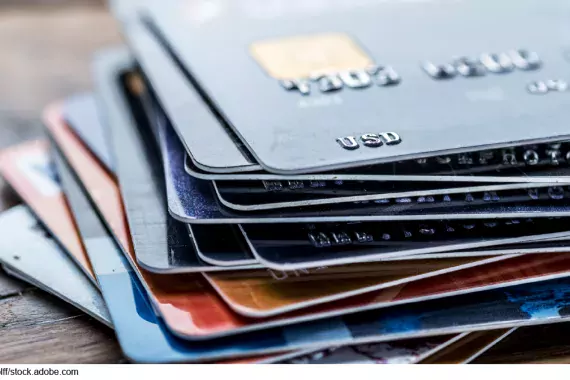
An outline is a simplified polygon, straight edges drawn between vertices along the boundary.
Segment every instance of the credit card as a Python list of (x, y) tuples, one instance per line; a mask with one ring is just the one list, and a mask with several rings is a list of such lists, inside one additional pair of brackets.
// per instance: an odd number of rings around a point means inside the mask
[(486, 264), (506, 260), (509, 256), (490, 257), (423, 260), (398, 261), (360, 265), (350, 265), (334, 267), (323, 267), (290, 271), (278, 271), (263, 269), (215, 274), (203, 274), (224, 301), (236, 312), (247, 317), (262, 318), (324, 304), (324, 308), (335, 308), (337, 301), (385, 289), (389, 292), (395, 291), (405, 284), (429, 278), (437, 279), (440, 275)]
[[(297, 208), (303, 208), (308, 211), (320, 206), (332, 204), (349, 209), (356, 209), (361, 205), (369, 204), (379, 208), (388, 208), (399, 203), (407, 203), (407, 210), (446, 207), (516, 204), (520, 205), (538, 200), (560, 199), (570, 196), (567, 187), (544, 183), (504, 184), (491, 186), (451, 187), (446, 183), (439, 183), (442, 187), (432, 190), (413, 190), (419, 187), (427, 187), (421, 182), (388, 182), (364, 183), (341, 181), (265, 181), (261, 182), (245, 181), (214, 181), (213, 185), (216, 195), (223, 206), (238, 211), (255, 211)], [(354, 187), (361, 187), (361, 190), (353, 191)]]
[[(479, 248), (485, 248), (481, 254), (488, 250), (494, 251), (496, 245), (517, 244), (548, 239), (567, 238), (569, 234), (564, 222), (567, 219), (549, 218), (530, 219), (524, 218), (508, 219), (426, 221), (418, 223), (404, 222), (363, 223), (345, 224), (291, 224), (284, 228), (278, 228), (274, 225), (265, 224), (251, 225), (240, 225), (253, 254), (262, 265), (275, 270), (292, 270), (324, 266), (371, 262), (394, 258), (402, 259), (416, 255), (425, 256), (459, 250), (468, 251)], [(565, 243), (560, 248), (564, 249)]]
[[(452, 284), (455, 285), (457, 282), (446, 280), (445, 282), (448, 286), (452, 286), (448, 284)], [(169, 281), (172, 285), (172, 281), (176, 279), (172, 276), (169, 276)], [(205, 288), (202, 288), (200, 291), (201, 296), (204, 296)], [(174, 305), (172, 298), (169, 304), (170, 306)], [(425, 286), (421, 286), (420, 289), (423, 290), (425, 289)], [(474, 276), (478, 279), (480, 279), (482, 277), (480, 276)], [(187, 285), (188, 285), (188, 281), (185, 281), (184, 284)], [(489, 271), (485, 271), (486, 274)], [(210, 313), (212, 309), (210, 307)], [(512, 269), (511, 267), (508, 269)], [(330, 314), (331, 313), (327, 314), (330, 315)]]
[(88, 147), (91, 151), (109, 171), (113, 171), (112, 158), (111, 153), (106, 142), (106, 137), (100, 127), (101, 121), (95, 98), (92, 93), (82, 93), (66, 98), (62, 103), (63, 112), (66, 122)]
[[(449, 330), (453, 333), (460, 328), (471, 329), (490, 329), (494, 324), (511, 325), (552, 322), (556, 319), (562, 321), (566, 317), (563, 305), (568, 301), (565, 297), (568, 280), (554, 280), (530, 286), (513, 287), (501, 290), (485, 292), (467, 297), (454, 297), (446, 302), (436, 300), (414, 305), (393, 308), (384, 313), (380, 311), (361, 313), (343, 317), (326, 319), (321, 323), (310, 322), (285, 328), (279, 331), (287, 336), (287, 344), (292, 341), (295, 348), (305, 347), (304, 340), (310, 336), (312, 346), (326, 334), (327, 344), (347, 344), (370, 341), (386, 340), (390, 337), (398, 339), (410, 336), (430, 335)], [(232, 340), (225, 339), (207, 343), (208, 348), (212, 350), (215, 345)], [(275, 329), (263, 332), (266, 339)], [(552, 291), (558, 295), (555, 301), (551, 300)], [(287, 334), (288, 329), (293, 329), (294, 333)], [(451, 319), (455, 322), (450, 324), (445, 321)], [(252, 338), (250, 333), (247, 338)], [(275, 338), (274, 342), (280, 339)]]
[[(566, 253), (545, 254), (522, 255), (515, 257), (505, 257), (503, 261), (490, 263), (445, 274), (430, 278), (423, 279), (349, 298), (337, 302), (307, 309), (307, 312), (329, 315), (341, 312), (347, 313), (392, 306), (460, 295), (559, 278), (570, 277), (570, 255)], [(241, 279), (222, 278), (217, 281), (225, 280), (224, 288), (226, 289), (224, 296), (236, 309), (250, 316), (259, 318), (268, 317), (299, 310), (306, 297), (301, 293), (286, 293), (283, 297), (269, 289), (262, 293), (263, 288), (257, 289), (252, 282), (247, 288), (240, 287)], [(277, 273), (284, 277), (288, 276), (301, 279), (305, 278), (310, 279), (304, 271)], [(256, 297), (243, 297), (246, 289), (250, 292), (257, 292)], [(292, 316), (297, 316), (299, 312), (295, 312)], [(211, 274), (208, 278), (216, 278)]]
[[(381, 181), (409, 181), (454, 183), (491, 185), (499, 183), (568, 183), (566, 177), (568, 173), (567, 168), (561, 166), (556, 169), (546, 168), (532, 171), (527, 169), (526, 164), (517, 164), (516, 172), (508, 176), (501, 176), (481, 175), (450, 175), (440, 174), (426, 175), (424, 170), (418, 174), (395, 174), (393, 169), (382, 169), (377, 166), (372, 166), (361, 169), (359, 173), (354, 173), (350, 170), (338, 171), (333, 174), (323, 173), (296, 174), (284, 175), (266, 172), (210, 173), (199, 169), (186, 154), (185, 161), (185, 171), (193, 177), (204, 180), (223, 181), (286, 181), (290, 180), (309, 181), (333, 181), (337, 180), (350, 181), (364, 181), (368, 182)], [(491, 171), (502, 173), (506, 170), (499, 170), (495, 164)], [(377, 174), (383, 170), (387, 174)], [(508, 155), (506, 160), (510, 159), (508, 153), (503, 153)], [(513, 160), (518, 163), (517, 159)]]
[[(441, 260), (388, 263), (374, 266), (361, 266), (332, 268), (328, 269), (324, 268), (312, 275), (314, 293), (307, 293), (307, 284), (303, 285), (304, 291), (297, 294), (305, 294), (305, 300), (297, 305), (298, 308), (342, 298), (362, 292), (368, 292), (376, 288), (389, 286), (430, 276), (475, 265), (480, 265), (486, 262), (499, 260), (503, 258), (493, 258), (489, 260), (478, 258), (473, 260), (469, 259)], [(242, 286), (253, 289), (244, 293), (260, 299), (267, 298), (267, 293), (276, 291), (287, 292), (300, 284), (291, 272), (291, 279), (283, 281), (287, 274), (262, 271), (253, 272), (244, 270), (244, 275), (234, 272), (226, 279), (222, 277), (209, 278), (213, 286), (222, 294), (226, 289), (226, 283), (230, 285), (230, 289), (239, 287), (227, 279), (239, 279)], [(83, 179), (87, 190), (93, 198), (95, 204), (100, 204), (103, 200), (118, 199), (116, 195), (116, 186), (109, 176), (99, 176), (101, 169), (97, 169), (95, 161), (91, 160), (91, 165), (78, 165), (75, 154), (68, 154), (69, 161), (77, 165), (78, 176)], [(112, 210), (121, 210), (121, 205), (119, 201), (113, 206), (101, 207), (102, 214), (109, 219), (117, 219), (111, 225), (118, 225), (125, 222)], [(46, 121), (54, 135), (61, 134), (65, 128), (55, 109), (50, 118)], [(77, 142), (67, 139), (65, 143), (61, 144), (62, 150), (69, 153), (73, 151), (67, 146), (73, 144), (78, 150)], [(335, 288), (328, 288), (322, 284), (330, 284), (331, 280), (339, 280)], [(214, 226), (194, 226), (204, 229)], [(126, 231), (125, 227), (117, 229), (113, 231)], [(363, 278), (363, 269), (369, 274)], [(188, 277), (188, 283), (197, 280)], [(82, 157), (87, 158), (89, 154), (85, 153)], [(122, 237), (119, 241), (127, 239)]]
[[(408, 302), (415, 299), (423, 299), (452, 294), (456, 291), (460, 293), (464, 292), (481, 290), (491, 286), (505, 286), (505, 284), (529, 281), (536, 281), (545, 276), (567, 276), (564, 255), (552, 255), (548, 257), (544, 256), (533, 261), (533, 256), (524, 256), (520, 262), (512, 262), (494, 271), (494, 267), (487, 266), (482, 272), (475, 271), (471, 272), (457, 272), (466, 274), (463, 280), (466, 285), (458, 290), (453, 286), (449, 288), (450, 284), (457, 284), (461, 282), (460, 277), (454, 278), (440, 277), (442, 281), (448, 288), (442, 287), (438, 281), (431, 282), (419, 281), (417, 287), (409, 287), (411, 292), (402, 292), (397, 290), (398, 297), (394, 298), (394, 291), (388, 288), (386, 292), (376, 292), (375, 296), (370, 299), (356, 299), (351, 308), (352, 301), (348, 301), (347, 310), (357, 310), (362, 307), (383, 307), (390, 306), (390, 301), (400, 302)], [(320, 315), (293, 315), (288, 320), (274, 321), (262, 321), (259, 326), (269, 326), (281, 323), (305, 320), (315, 317), (322, 317), (331, 314), (331, 309), (326, 307), (321, 309)], [(192, 294), (179, 294), (180, 311), (186, 314), (188, 311), (182, 311), (191, 298)], [(254, 304), (241, 306), (249, 309), (253, 313), (260, 312), (254, 310), (260, 306)], [(237, 329), (248, 329), (245, 323), (234, 323), (233, 327)], [(282, 312), (286, 309), (269, 304), (266, 308), (278, 309), (273, 311)], [(110, 225), (120, 226), (120, 221), (124, 224), (124, 219), (119, 219)], [(192, 277), (180, 281), (186, 284), (192, 282)], [(120, 203), (108, 209), (116, 210), (121, 208)], [(497, 276), (486, 277), (481, 273), (493, 273)], [(513, 272), (513, 268), (518, 266), (522, 270)], [(127, 234), (118, 240), (125, 240), (129, 238)], [(175, 295), (165, 292), (171, 300)], [(126, 228), (119, 228), (115, 233), (122, 230), (126, 231)], [(424, 293), (427, 288), (433, 293)], [(172, 306), (173, 304), (165, 299), (163, 300)], [(208, 288), (206, 283), (202, 288)], [(342, 312), (342, 306), (338, 309)]]
[[(565, 198), (565, 188), (558, 185), (554, 190), (556, 195), (552, 197), (548, 196), (543, 200), (539, 197), (522, 205), (500, 205), (484, 204), (480, 206), (468, 206), (469, 202), (464, 195), (461, 204), (446, 206), (446, 202), (436, 203), (429, 202), (413, 203), (411, 198), (403, 198), (385, 207), (374, 203), (355, 205), (348, 210), (342, 205), (325, 205), (307, 210), (301, 209), (279, 210), (260, 212), (240, 212), (224, 208), (213, 193), (210, 182), (196, 179), (185, 172), (183, 165), (184, 149), (177, 137), (163, 132), (163, 128), (159, 128), (163, 170), (155, 155), (150, 156), (143, 147), (142, 142), (138, 143), (134, 140), (137, 126), (131, 125), (134, 130), (128, 141), (121, 141), (124, 146), (128, 144), (137, 150), (135, 157), (149, 156), (144, 160), (137, 160), (131, 164), (139, 166), (140, 176), (131, 175), (129, 180), (143, 182), (142, 173), (163, 172), (165, 177), (168, 206), (172, 216), (185, 223), (289, 223), (312, 222), (342, 222), (381, 220), (406, 220), (492, 218), (561, 216), (568, 215), (570, 208), (570, 200)], [(524, 200), (529, 198), (528, 193), (523, 193)], [(132, 187), (141, 185), (133, 181)], [(157, 122), (159, 127), (165, 123)]]
[[(474, 259), (462, 259), (403, 262), (398, 262), (373, 265), (332, 268), (323, 268), (311, 274), (302, 272), (304, 279), (295, 279), (298, 275), (261, 270), (255, 271), (244, 271), (243, 275), (233, 272), (226, 277), (222, 276), (207, 277), (211, 283), (222, 296), (227, 290), (232, 292), (228, 299), (231, 303), (237, 289), (249, 289), (242, 294), (261, 300), (271, 297), (271, 293), (289, 294), (300, 286), (305, 290), (297, 293), (305, 298), (297, 301), (296, 307), (301, 308), (343, 298), (363, 292), (369, 292), (374, 289), (383, 288), (429, 276), (434, 276), (445, 272), (482, 264), (486, 262), (499, 260), (503, 258), (478, 258)], [(102, 199), (116, 199), (116, 186), (108, 175), (99, 176), (101, 169), (96, 167), (96, 162), (91, 159), (91, 164), (79, 164), (68, 145), (73, 145), (78, 149), (82, 148), (76, 142), (68, 138), (61, 146), (62, 150), (69, 153), (67, 158), (76, 165), (78, 176), (83, 179), (87, 190), (94, 198), (98, 195), (99, 201), (95, 198), (95, 204), (100, 203)], [(205, 226), (197, 225), (192, 227), (203, 233), (197, 241), (207, 242), (221, 239), (211, 236), (225, 236), (221, 233), (228, 232), (229, 226)], [(65, 129), (55, 109), (53, 114), (46, 123), (54, 135), (61, 135)], [(121, 210), (121, 203), (116, 203), (114, 207), (103, 208), (102, 215), (118, 220), (112, 224), (117, 225), (123, 221), (111, 210)], [(220, 231), (207, 231), (206, 228), (217, 227)], [(338, 280), (335, 287), (330, 287), (331, 280)], [(238, 240), (230, 244), (237, 245), (244, 244)], [(81, 156), (88, 160), (88, 151)], [(232, 234), (228, 234), (224, 240), (228, 240)], [(238, 278), (240, 286), (234, 281)], [(312, 291), (308, 292), (310, 282)], [(93, 180), (100, 177), (99, 181)]]
[(190, 237), (197, 255), (201, 259), (208, 264), (218, 266), (226, 266), (255, 265), (259, 267), (257, 260), (254, 258), (242, 233), (231, 225), (187, 225)]
[(4, 237), (0, 241), (0, 263), (12, 274), (76, 307), (100, 322), (113, 328), (110, 317), (102, 297), (97, 288), (83, 273), (66, 252), (53, 240), (51, 236), (40, 224), (29, 209), (25, 206), (17, 206), (0, 214), (0, 228), (4, 233)]
[(72, 220), (70, 212), (63, 196), (54, 171), (51, 165), (49, 158), (46, 154), (46, 143), (42, 141), (31, 141), (3, 150), (0, 154), (0, 173), (19, 195), (55, 238), (91, 281), (96, 284), (94, 274)]
[[(162, 99), (161, 105), (166, 111), (176, 126), (176, 130), (188, 151), (192, 152), (191, 158), (195, 165), (210, 172), (233, 172), (261, 170), (261, 168), (240, 144), (238, 139), (227, 132), (214, 110), (210, 109), (199, 93), (188, 81), (187, 77), (146, 29), (132, 25), (136, 24), (130, 20), (123, 27), (123, 32), (133, 52), (160, 99)], [(216, 144), (204, 144), (204, 141), (216, 141)]]
[[(81, 141), (62, 120), (62, 109), (59, 103), (47, 108), (44, 114), (44, 123), (50, 135), (77, 167), (86, 168), (78, 172), (82, 174), (81, 178), (88, 181), (92, 187), (95, 197), (99, 197), (101, 204), (110, 215), (114, 215), (112, 227), (127, 231), (129, 229), (122, 223), (123, 211), (115, 199), (120, 199), (120, 193), (112, 175), (103, 167), (99, 163)], [(164, 266), (164, 262), (168, 262), (166, 270), (172, 273), (177, 272), (197, 272), (220, 271), (228, 270), (228, 267), (213, 266), (201, 260), (191, 245), (189, 236), (186, 227), (168, 217), (167, 222), (163, 227), (165, 228), (163, 239), (168, 240), (168, 255), (160, 257), (155, 245), (160, 243), (156, 241), (152, 241), (145, 252), (152, 256), (146, 262), (157, 262)]]
[[(226, 176), (247, 171), (259, 171), (252, 176), (264, 175), (260, 167), (241, 142), (223, 121), (219, 111), (210, 105), (199, 89), (199, 84), (180, 67), (180, 63), (156, 38), (150, 31), (131, 17), (123, 25), (123, 32), (144, 72), (163, 108), (173, 124), (178, 135), (185, 146), (192, 167), (210, 179), (214, 179), (216, 175)], [(383, 174), (361, 174), (373, 178), (380, 179), (384, 176), (396, 175), (405, 176), (405, 173), (398, 173), (395, 166), (391, 165)], [(326, 179), (360, 178), (361, 175), (340, 174), (334, 175), (322, 175), (318, 178)], [(206, 149), (202, 141), (217, 141)], [(381, 171), (368, 169), (369, 173), (383, 173)], [(423, 176), (422, 180), (432, 180), (431, 176)], [(415, 175), (427, 172), (422, 166), (423, 171)], [(438, 170), (442, 170), (440, 163)], [(496, 177), (491, 180), (497, 182)], [(518, 171), (514, 174), (520, 176)]]
[[(188, 126), (208, 124), (207, 133), (216, 134), (209, 137), (211, 141), (217, 141), (216, 149), (209, 149), (206, 153), (211, 155), (214, 151), (221, 153), (208, 157), (212, 160), (217, 160), (215, 168), (210, 168), (211, 172), (205, 172), (197, 167), (202, 165), (192, 157), (187, 167), (193, 167), (188, 171), (194, 176), (207, 179), (222, 179), (249, 178), (249, 174), (239, 173), (248, 170), (258, 170), (259, 166), (254, 162), (234, 135), (218, 125), (212, 125), (213, 114), (218, 115), (216, 109), (210, 109), (210, 113), (204, 111), (207, 101), (202, 99), (198, 107), (195, 84), (192, 77), (181, 71), (180, 63), (175, 56), (166, 57), (169, 53), (154, 37), (131, 17), (124, 26), (125, 34), (151, 82), (158, 90), (169, 115), (179, 125), (178, 130), (187, 151), (203, 153), (203, 146), (196, 144), (190, 149), (187, 142), (201, 142), (204, 134), (197, 130), (188, 130)], [(460, 174), (475, 172), (496, 172), (501, 168), (505, 175), (509, 174), (520, 177), (489, 177), (489, 181), (537, 181), (532, 178), (522, 178), (525, 174), (525, 166), (537, 165), (529, 152), (539, 153), (532, 150), (521, 152), (509, 151), (495, 152), (498, 162), (490, 163), (485, 161), (491, 152), (486, 152), (476, 168), (471, 168), (474, 160), (463, 157), (453, 157), (439, 158), (430, 163), (425, 160), (413, 163), (411, 168), (402, 168), (417, 174), (424, 174), (432, 170), (440, 174), (455, 174), (454, 179), (461, 180)], [(363, 171), (370, 173), (387, 173), (378, 175), (365, 175), (335, 174), (334, 179), (371, 177), (377, 179), (398, 173), (402, 177), (406, 176), (405, 171), (401, 172), (396, 164), (385, 167), (372, 167)], [(569, 174), (562, 170), (542, 172), (543, 180), (555, 180), (544, 176), (549, 175), (558, 177)], [(171, 95), (173, 86), (177, 88), (176, 104), (171, 104)], [(437, 180), (437, 176), (424, 176), (419, 180)], [(539, 152), (547, 157), (551, 148), (546, 148)], [(320, 179), (332, 179), (331, 175), (320, 175)], [(254, 172), (253, 176), (267, 176), (262, 172)], [(233, 168), (237, 173), (222, 173)], [(517, 155), (521, 156), (520, 163), (515, 160)], [(249, 166), (245, 167), (245, 161), (249, 161)], [(292, 177), (282, 177), (291, 181)], [(164, 71), (164, 66), (170, 68)], [(469, 180), (469, 176), (462, 179)], [(476, 177), (471, 180), (480, 180)], [(413, 175), (408, 178), (412, 180)], [(185, 79), (188, 83), (184, 84)]]
[[(224, 340), (220, 340), (216, 341), (217, 343), (210, 342), (206, 344), (207, 348), (205, 350), (209, 350), (211, 351), (215, 349), (216, 345), (219, 345), (223, 343), (221, 342), (225, 342), (227, 348), (227, 343), (230, 342), (231, 344), (231, 339), (226, 339)], [(67, 190), (67, 184), (69, 183), (68, 181), (73, 179), (72, 175), (68, 174), (66, 174), (62, 170), (61, 176)], [(85, 217), (89, 214), (85, 212), (86, 210), (85, 208), (81, 208), (81, 212), (77, 212), (77, 215), (81, 215), (81, 217)], [(327, 324), (326, 327), (324, 326), (320, 329), (319, 333), (322, 334), (329, 331), (330, 328)], [(296, 338), (294, 344), (300, 345), (302, 347), (306, 343), (302, 343), (297, 339)], [(118, 269), (114, 271), (111, 271), (116, 275), (121, 274), (122, 271), (119, 271)], [(75, 190), (75, 194), (76, 193), (80, 191), (79, 186), (80, 185), (76, 184)], [(83, 204), (89, 208), (87, 199), (83, 199)], [(96, 239), (98, 242), (97, 246), (101, 247), (103, 242), (99, 239)], [(74, 200), (73, 196), (70, 196), (70, 201), (72, 204), (76, 204)], [(108, 250), (109, 249), (109, 245), (103, 245), (107, 252), (113, 252)], [(289, 338), (292, 338), (291, 331), (290, 331), (285, 335)], [(251, 333), (247, 337), (248, 339), (255, 338), (260, 338), (255, 336), (252, 337)], [(104, 232), (105, 230), (104, 228), (101, 224), (100, 227), (99, 231)], [(274, 329), (266, 332), (265, 331), (266, 336), (268, 335), (275, 330)], [(299, 333), (304, 332), (306, 333), (303, 328), (302, 329), (299, 325), (300, 330)], [(312, 337), (314, 342), (314, 338), (318, 340), (319, 335), (317, 335)], [(95, 218), (96, 218), (96, 214), (92, 212), (91, 216)], [(121, 262), (119, 261), (115, 261), (114, 264), (116, 265)], [(109, 238), (108, 242), (112, 245), (111, 239)], [(103, 287), (104, 289), (104, 281), (101, 281)], [(305, 339), (305, 335), (304, 334), (302, 339), (303, 341)], [(301, 335), (295, 335), (295, 337), (301, 337)], [(129, 289), (129, 293), (130, 291), (130, 287), (126, 286), (126, 288)], [(314, 344), (314, 343), (309, 343), (311, 344), (307, 344), (307, 346)], [(230, 347), (225, 349), (231, 351)], [(93, 245), (89, 244), (88, 245), (88, 246), (93, 247)], [(315, 326), (318, 330), (319, 330), (319, 326)], [(77, 222), (81, 223), (81, 219)], [(314, 334), (307, 334), (311, 336)], [(97, 268), (97, 264), (94, 266)], [(143, 334), (144, 337), (147, 334)], [(156, 356), (154, 360), (158, 360), (156, 358)], [(107, 303), (111, 304), (109, 301)], [(340, 337), (342, 338), (340, 339), (346, 339), (344, 338)], [(287, 333), (287, 331), (284, 332)], [(204, 344), (201, 345), (204, 346)], [(122, 284), (125, 285), (127, 284)], [(306, 327), (308, 326), (303, 326)], [(191, 343), (186, 343), (189, 344)]]
[[(198, 254), (204, 261), (208, 262), (213, 258), (220, 261), (213, 261), (212, 264), (219, 262), (220, 265), (243, 264), (249, 263), (249, 261), (225, 261), (231, 259), (250, 259), (253, 255), (247, 240), (235, 232), (240, 230), (236, 225), (196, 225), (187, 225), (193, 231), (199, 230), (195, 237), (190, 231), (192, 241), (196, 243), (196, 249)], [(386, 255), (377, 261), (390, 261), (438, 259), (460, 257), (471, 257), (531, 253), (567, 252), (570, 243), (567, 236), (556, 238), (535, 240), (524, 242), (520, 242), (516, 239), (510, 244), (487, 247), (457, 250), (398, 256)], [(299, 244), (283, 241), (278, 251), (283, 252), (295, 250)], [(408, 249), (418, 249), (418, 243), (401, 244), (400, 251), (402, 252)], [(205, 247), (208, 252), (201, 252), (199, 245)], [(331, 244), (335, 240), (328, 237)]]
[[(566, 52), (570, 28), (565, 20), (570, 6), (563, 0), (548, 2), (526, 0), (515, 9), (507, 8), (496, 11), (494, 1), (446, 2), (445, 6), (435, 7), (425, 4), (371, 2), (357, 6), (346, 0), (332, 6), (312, 1), (309, 7), (299, 1), (282, 2), (269, 13), (261, 0), (237, 4), (228, 0), (219, 2), (215, 12), (203, 18), (199, 3), (173, 2), (166, 6), (149, 2), (146, 20), (200, 85), (205, 98), (217, 108), (227, 124), (266, 170), (278, 173), (303, 173), (446, 155), (485, 149), (501, 149), (517, 143), (525, 147), (547, 142), (561, 142), (568, 139), (568, 132), (562, 127), (569, 79), (564, 77), (568, 63)], [(220, 53), (231, 58), (233, 69), (241, 75), (230, 78), (220, 74), (226, 67)], [(390, 46), (378, 43), (378, 35), (394, 35)], [(529, 23), (542, 31), (538, 35)], [(506, 29), (504, 19), (510, 20)]]
[[(212, 265), (229, 266), (255, 264), (251, 252), (242, 241), (236, 242), (228, 236), (237, 236), (238, 241), (244, 239), (233, 232), (217, 231), (217, 229), (233, 229), (229, 226), (214, 226), (202, 227), (194, 224), (193, 229), (199, 238), (195, 239), (191, 234), (192, 241), (199, 257), (204, 261)], [(109, 152), (103, 137), (103, 132), (100, 123), (93, 124), (93, 116), (96, 112), (94, 99), (90, 98), (88, 94), (81, 94), (63, 102), (63, 110), (66, 120), (74, 120), (75, 126), (69, 125), (77, 131), (85, 130), (82, 136), (86, 144), (96, 156), (98, 152)], [(486, 255), (487, 253), (480, 249), (474, 252), (431, 254), (438, 258), (442, 257)], [(536, 248), (528, 249), (517, 248), (522, 253), (536, 252)], [(224, 239), (212, 239), (206, 236), (210, 234), (224, 237)], [(565, 250), (565, 247), (553, 247), (547, 251)], [(499, 247), (488, 253), (495, 254), (500, 253)], [(238, 250), (233, 249), (233, 245), (246, 248)], [(516, 250), (509, 250), (508, 253), (516, 253)], [(422, 259), (427, 258), (420, 255), (416, 258)], [(89, 115), (89, 120), (81, 121)], [(71, 111), (71, 116), (65, 113)]]

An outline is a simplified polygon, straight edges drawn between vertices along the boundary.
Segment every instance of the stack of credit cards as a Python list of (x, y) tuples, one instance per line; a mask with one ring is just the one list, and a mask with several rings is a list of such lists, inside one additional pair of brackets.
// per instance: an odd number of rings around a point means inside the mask
[[(469, 363), (521, 326), (563, 322), (570, 319), (570, 130), (568, 122), (570, 99), (570, 1), (520, 0), (515, 7), (497, 7), (494, 0), (385, 1), (315, 0), (172, 0), (167, 2), (115, 0), (110, 4), (127, 44), (96, 53), (93, 62), (94, 92), (76, 95), (49, 105), (44, 112), (47, 139), (9, 148), (0, 154), (0, 172), (27, 204), (0, 215), (0, 223), (19, 231), (0, 242), (0, 260), (9, 272), (55, 294), (112, 327), (127, 358), (135, 362), (298, 363)], [(31, 256), (43, 254), (42, 265)]]

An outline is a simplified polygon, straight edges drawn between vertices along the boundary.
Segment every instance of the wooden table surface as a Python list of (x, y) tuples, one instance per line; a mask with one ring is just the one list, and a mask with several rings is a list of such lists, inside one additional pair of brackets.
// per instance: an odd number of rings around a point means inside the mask
[[(22, 5), (22, 0), (0, 2), (0, 103), (0, 148), (43, 135), (40, 119), (41, 109), (49, 102), (90, 88), (90, 57), (97, 48), (122, 43), (114, 21), (97, 0), (50, 1), (48, 5)], [(12, 279), (0, 270), (0, 363), (125, 363), (112, 331), (62, 301), (20, 281)], [(570, 324), (559, 324), (550, 326), (522, 328), (480, 358), (479, 363), (531, 362), (542, 363), (546, 362), (559, 363), (570, 362)], [(0, 211), (16, 205), (20, 200), (0, 179)], [(37, 0), (25, 3), (48, 3)]]
[[(41, 108), (52, 101), (90, 88), (90, 58), (95, 50), (102, 47), (122, 43), (114, 21), (97, 1), (52, 1), (45, 5), (22, 5), (23, 1), (0, 1), (0, 148), (30, 139), (44, 136), (40, 120)], [(116, 363), (124, 361), (112, 331), (60, 300), (17, 280), (12, 279), (0, 270), (0, 363)], [(0, 209), (6, 209), (18, 203), (18, 198), (2, 181), (0, 185)]]

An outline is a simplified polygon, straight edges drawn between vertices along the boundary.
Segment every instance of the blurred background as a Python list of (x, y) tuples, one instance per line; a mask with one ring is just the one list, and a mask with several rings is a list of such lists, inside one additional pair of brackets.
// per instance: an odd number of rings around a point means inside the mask
[[(120, 35), (116, 24), (106, 10), (105, 1), (101, 0), (0, 0), (0, 149), (27, 139), (43, 136), (40, 119), (42, 108), (51, 101), (91, 88), (90, 57), (99, 48), (120, 43)], [(0, 208), (4, 209), (13, 203), (12, 197), (6, 194), (6, 187), (1, 185)]]
[[(92, 89), (90, 60), (94, 52), (104, 46), (119, 44), (121, 40), (117, 26), (106, 10), (105, 2), (100, 0), (0, 0), (0, 149), (26, 140), (46, 137), (41, 122), (41, 109), (51, 102), (77, 92)], [(0, 348), (0, 362), (37, 363), (116, 363), (124, 361), (113, 333), (84, 315), (75, 308), (24, 283), (12, 278), (0, 268)], [(4, 180), (0, 179), (0, 212), (21, 201)]]

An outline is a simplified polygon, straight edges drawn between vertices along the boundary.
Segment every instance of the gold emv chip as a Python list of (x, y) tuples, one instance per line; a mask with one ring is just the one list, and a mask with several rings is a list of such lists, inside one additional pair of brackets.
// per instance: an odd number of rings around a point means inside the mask
[(250, 52), (253, 57), (267, 72), (271, 76), (277, 79), (292, 79), (305, 78), (315, 75), (336, 73), (349, 70), (366, 69), (374, 63), (369, 56), (348, 35), (340, 33), (329, 33), (306, 36), (301, 36), (256, 42), (250, 45)]

